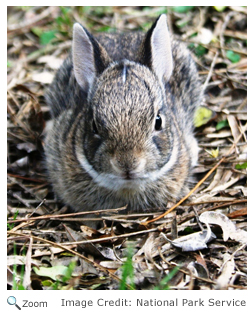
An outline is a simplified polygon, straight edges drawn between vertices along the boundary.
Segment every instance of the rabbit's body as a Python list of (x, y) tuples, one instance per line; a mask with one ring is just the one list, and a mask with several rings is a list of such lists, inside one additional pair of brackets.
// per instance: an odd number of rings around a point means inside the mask
[(45, 147), (49, 177), (56, 193), (63, 202), (69, 205), (76, 211), (87, 211), (116, 208), (128, 204), (128, 210), (136, 212), (165, 206), (168, 200), (176, 200), (188, 191), (188, 180), (192, 167), (197, 163), (198, 146), (193, 134), (193, 116), (196, 108), (202, 100), (202, 92), (196, 68), (187, 49), (177, 42), (170, 39), (166, 24), (165, 16), (161, 16), (147, 34), (138, 33), (120, 34), (104, 34), (97, 36), (98, 41), (79, 25), (75, 25), (72, 55), (67, 58), (57, 74), (46, 96), (47, 101), (50, 106), (53, 119), (48, 130)]

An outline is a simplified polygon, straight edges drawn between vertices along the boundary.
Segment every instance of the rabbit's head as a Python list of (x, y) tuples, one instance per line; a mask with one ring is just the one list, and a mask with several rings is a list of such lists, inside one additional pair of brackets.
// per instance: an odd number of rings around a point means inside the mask
[(164, 14), (157, 21), (147, 34), (139, 51), (142, 63), (125, 60), (113, 62), (104, 48), (79, 24), (75, 24), (73, 40), (73, 56), (74, 74), (78, 84), (87, 94), (86, 112), (83, 123), (83, 127), (78, 130), (76, 141), (76, 153), (79, 163), (98, 185), (113, 190), (131, 189), (132, 191), (140, 189), (144, 190), (147, 185), (162, 177), (175, 163), (177, 152), (173, 137), (173, 130), (171, 126), (171, 116), (167, 110), (167, 101), (173, 101), (167, 98), (165, 91), (171, 75), (173, 67), (170, 37), (167, 26)]

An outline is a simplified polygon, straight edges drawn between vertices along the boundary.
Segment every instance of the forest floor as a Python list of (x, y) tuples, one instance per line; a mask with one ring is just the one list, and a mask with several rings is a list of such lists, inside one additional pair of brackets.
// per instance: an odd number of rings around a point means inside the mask
[[(247, 7), (197, 7), (8, 7), (8, 14), (7, 114), (8, 153), (7, 166), (8, 208), (8, 263), (8, 289), (178, 289), (210, 290), (215, 289), (247, 289), (247, 256), (246, 241), (247, 219)], [(147, 30), (161, 13), (166, 13), (169, 27), (175, 38), (185, 43), (192, 50), (205, 90), (205, 100), (195, 119), (195, 132), (200, 148), (198, 165), (194, 169), (194, 185), (199, 182), (192, 194), (174, 209), (171, 202), (166, 207), (172, 211), (161, 218), (151, 222), (163, 213), (153, 207), (153, 213), (124, 215), (123, 208), (115, 208), (111, 212), (97, 211), (97, 218), (104, 220), (102, 229), (93, 230), (85, 226), (85, 214), (69, 213), (64, 205), (56, 201), (46, 175), (43, 150), (45, 124), (51, 118), (43, 96), (46, 89), (71, 48), (72, 25), (77, 20), (94, 34), (99, 32)]]

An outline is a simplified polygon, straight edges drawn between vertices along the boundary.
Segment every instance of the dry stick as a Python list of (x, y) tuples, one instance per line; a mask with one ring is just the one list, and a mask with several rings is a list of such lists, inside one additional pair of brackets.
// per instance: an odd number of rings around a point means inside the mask
[(29, 19), (25, 19), (19, 23), (15, 24), (8, 25), (7, 28), (7, 32), (15, 32), (22, 33), (26, 32), (28, 27), (30, 28), (40, 21), (49, 16), (55, 11), (56, 7), (48, 7), (48, 8), (44, 10), (41, 14), (34, 15), (34, 17)]
[[(75, 255), (84, 260), (88, 263), (109, 275), (111, 277), (115, 280), (119, 282), (121, 282), (121, 279), (117, 276), (104, 267), (98, 264), (93, 262), (83, 255), (67, 247), (55, 242), (50, 241), (46, 239), (31, 235), (26, 235), (22, 234), (22, 236), (27, 236), (25, 237), (33, 238), (33, 240), (40, 241), (44, 242), (53, 246), (55, 246), (59, 248)], [(20, 236), (20, 233), (12, 232), (13, 231), (8, 231), (8, 233), (9, 235)], [(133, 289), (130, 285), (126, 284), (127, 288), (129, 289)]]
[[(231, 47), (227, 47), (227, 46), (222, 47), (219, 45), (213, 44), (212, 42), (209, 44), (200, 43), (200, 45), (201, 45), (209, 50), (213, 52), (215, 52), (214, 49), (217, 49), (230, 50), (236, 53), (241, 54), (247, 56), (247, 52), (239, 49), (235, 49)], [(180, 41), (182, 41), (186, 43), (191, 43), (198, 44), (198, 42), (194, 40), (186, 39), (180, 39)]]
[(172, 207), (168, 210), (162, 214), (155, 218), (151, 220), (142, 223), (140, 224), (146, 226), (149, 224), (162, 218), (171, 212), (176, 208), (182, 203), (197, 190), (206, 179), (211, 175), (226, 158), (232, 151), (242, 136), (242, 132), (234, 142), (229, 150), (226, 155), (224, 155), (214, 167), (203, 177), (189, 193)]
[(63, 243), (66, 245), (78, 244), (77, 245), (81, 244), (96, 243), (108, 241), (121, 239), (122, 238), (126, 238), (134, 236), (137, 236), (153, 232), (155, 232), (159, 231), (158, 227), (154, 228), (138, 231), (130, 233), (127, 233), (119, 235), (112, 235), (107, 237), (103, 237), (92, 239), (82, 240), (80, 241), (68, 242)]
[(228, 23), (232, 16), (233, 17), (236, 13), (237, 12), (232, 12), (232, 11), (230, 12), (224, 16), (224, 21), (222, 25), (220, 35), (219, 33), (220, 47), (222, 54), (224, 61), (226, 58), (225, 52), (223, 48), (224, 46), (224, 33), (226, 29)]
[(218, 51), (217, 51), (211, 64), (210, 71), (209, 69), (208, 75), (203, 86), (203, 90), (206, 90), (206, 88), (212, 76), (213, 71), (217, 58), (219, 54)]
[[(31, 217), (18, 219), (12, 220), (14, 219), (9, 219), (8, 218), (7, 223), (13, 223), (26, 222), (39, 220), (54, 219), (74, 216), (84, 215), (91, 214), (104, 213), (104, 210), (100, 209), (102, 210), (91, 211), (81, 212), (70, 213), (62, 214), (51, 214), (34, 217)], [(115, 212), (120, 211), (126, 209), (126, 206), (123, 207), (114, 209), (109, 209), (105, 211), (107, 212)]]

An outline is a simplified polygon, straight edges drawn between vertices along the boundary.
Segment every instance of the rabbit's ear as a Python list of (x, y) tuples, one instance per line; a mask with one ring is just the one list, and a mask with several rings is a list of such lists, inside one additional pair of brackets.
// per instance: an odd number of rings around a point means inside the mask
[(88, 92), (94, 81), (96, 75), (102, 73), (111, 60), (104, 48), (100, 45), (90, 33), (79, 24), (75, 22), (73, 29), (73, 43), (72, 52), (74, 72), (75, 77), (77, 81), (80, 86), (84, 91)]
[(173, 69), (173, 63), (171, 41), (170, 34), (168, 30), (166, 15), (162, 14), (156, 21), (146, 35), (143, 48), (144, 48), (143, 54), (144, 58), (144, 63), (148, 66), (155, 72), (159, 79), (161, 81), (165, 83), (170, 79)]

